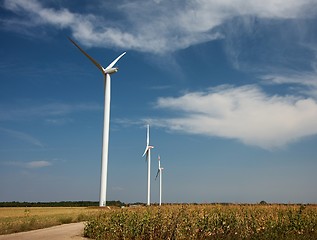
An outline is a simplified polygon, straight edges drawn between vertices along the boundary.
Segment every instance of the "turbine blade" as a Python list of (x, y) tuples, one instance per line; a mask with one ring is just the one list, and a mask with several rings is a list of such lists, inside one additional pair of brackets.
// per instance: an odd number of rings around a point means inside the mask
[(147, 146), (149, 146), (149, 137), (150, 139), (149, 133), (150, 135), (149, 130), (149, 123), (147, 126)]
[(106, 70), (112, 68), (121, 57), (127, 53), (125, 52), (123, 53), (118, 57), (111, 63), (106, 67)]
[(69, 37), (67, 38), (83, 53), (86, 57), (90, 59), (93, 64), (101, 71), (104, 73), (104, 70), (102, 66), (94, 59), (89, 55), (74, 41)]
[(145, 150), (142, 156), (143, 158), (147, 152), (149, 148), (149, 146), (146, 146)]
[(161, 169), (158, 169), (155, 179), (156, 180), (159, 174), (160, 170)]

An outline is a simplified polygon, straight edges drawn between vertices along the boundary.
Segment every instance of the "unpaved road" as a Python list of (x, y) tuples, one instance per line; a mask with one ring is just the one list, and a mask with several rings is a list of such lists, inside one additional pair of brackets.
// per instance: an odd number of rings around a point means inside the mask
[(18, 233), (5, 235), (0, 235), (0, 240), (40, 240), (44, 239), (53, 240), (79, 240), (84, 239), (88, 240), (89, 239), (83, 237), (84, 224), (85, 223), (82, 222), (78, 223), (74, 223), (61, 225), (42, 229), (25, 232)]

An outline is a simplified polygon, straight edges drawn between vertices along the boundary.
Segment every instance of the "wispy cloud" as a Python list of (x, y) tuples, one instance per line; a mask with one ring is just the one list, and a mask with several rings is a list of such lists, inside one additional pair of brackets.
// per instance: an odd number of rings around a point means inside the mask
[[(224, 47), (227, 55), (234, 67), (241, 70), (262, 73), (267, 71), (272, 72), (284, 71), (291, 68), (295, 70), (313, 70), (312, 63), (316, 62), (316, 50), (311, 45), (316, 46), (316, 39), (315, 35), (314, 20), (308, 20), (304, 18), (298, 19), (262, 19), (252, 15), (248, 15), (241, 17), (232, 19), (221, 26), (222, 31), (224, 35)], [(315, 9), (315, 20), (317, 15), (317, 11)]]
[(0, 121), (4, 121), (13, 120), (17, 121), (41, 117), (46, 117), (47, 119), (51, 119), (54, 117), (59, 117), (67, 115), (75, 112), (90, 111), (97, 111), (102, 110), (102, 106), (98, 104), (92, 103), (85, 103), (73, 104), (53, 102), (51, 103), (38, 104), (28, 103), (18, 103), (14, 106), (10, 105), (0, 105)]
[(50, 119), (45, 119), (45, 123), (49, 125), (61, 126), (69, 123), (73, 122), (73, 119), (69, 118), (48, 118)]
[(30, 144), (39, 147), (43, 147), (44, 145), (42, 142), (33, 136), (24, 132), (14, 130), (0, 127), (0, 132), (1, 132), (14, 139), (18, 139), (19, 140)]
[[(286, 4), (284, 0), (270, 0), (266, 1), (258, 0), (203, 1), (193, 0), (184, 2), (180, 0), (174, 1), (149, 1), (140, 3), (139, 1), (118, 1), (115, 9), (121, 18), (117, 21), (108, 19), (104, 16), (72, 12), (70, 9), (49, 7), (37, 0), (4, 0), (4, 8), (15, 13), (19, 17), (8, 19), (2, 19), (8, 29), (10, 23), (12, 28), (23, 25), (25, 30), (49, 25), (59, 29), (70, 29), (74, 37), (82, 43), (88, 46), (113, 47), (135, 50), (145, 52), (164, 53), (186, 48), (193, 45), (224, 37), (216, 28), (234, 17), (249, 15), (265, 18), (284, 19), (306, 18), (316, 14), (311, 10), (316, 1), (312, 0), (304, 0), (300, 1), (292, 0)], [(100, 4), (100, 7), (108, 8), (108, 4)], [(27, 21), (28, 25), (24, 25)]]
[(157, 85), (155, 86), (151, 86), (150, 89), (152, 90), (156, 90), (160, 91), (172, 88), (172, 86), (170, 85)]
[(47, 167), (52, 165), (52, 163), (47, 161), (30, 161), (32, 162), (27, 162), (26, 165), (27, 168), (33, 168), (31, 169), (40, 168)]
[(114, 191), (122, 191), (125, 189), (119, 186), (113, 186), (111, 189)]
[(310, 87), (317, 88), (317, 73), (315, 72), (295, 72), (293, 73), (285, 73), (284, 75), (272, 74), (263, 75), (262, 78), (265, 81), (269, 82), (276, 84), (286, 84), (284, 83), (292, 84), (296, 84)]
[(120, 127), (127, 127), (134, 126), (138, 126), (142, 125), (143, 126), (145, 125), (144, 121), (139, 119), (137, 120), (130, 119), (124, 118), (117, 118), (113, 120), (114, 123), (120, 125)]
[(178, 97), (160, 98), (157, 100), (156, 107), (171, 110), (175, 116), (157, 119), (151, 119), (153, 124), (172, 130), (193, 134), (221, 137), (231, 139), (236, 139), (248, 145), (258, 146), (265, 149), (272, 149), (279, 148), (304, 137), (317, 134), (317, 105), (316, 101), (310, 98), (302, 98), (294, 96), (289, 96), (267, 95), (259, 88), (253, 85), (239, 87), (227, 86), (221, 86), (216, 88), (212, 88), (205, 92), (190, 92)]
[[(240, 71), (251, 73), (255, 76), (254, 81), (263, 80), (259, 83), (264, 84), (286, 85), (284, 89), (292, 93), (316, 99), (317, 93), (317, 53), (316, 46), (317, 42), (316, 33), (313, 22), (314, 20), (309, 20), (304, 17), (299, 19), (279, 18), (281, 19), (260, 19), (255, 16), (245, 16), (230, 21), (222, 26), (225, 37), (223, 44), (228, 60), (231, 62), (232, 66)], [(315, 12), (315, 18), (316, 20), (316, 7), (312, 7), (312, 12)]]
[(40, 161), (32, 161), (26, 162), (16, 161), (12, 161), (4, 162), (5, 165), (18, 167), (22, 168), (33, 169), (37, 169), (50, 166), (52, 165), (52, 163), (48, 161), (42, 160)]
[(288, 84), (293, 85), (296, 91), (297, 92), (303, 95), (311, 97), (317, 100), (317, 72), (288, 72), (290, 73), (278, 74), (270, 74), (264, 75), (260, 78), (262, 78), (264, 83), (269, 84)]

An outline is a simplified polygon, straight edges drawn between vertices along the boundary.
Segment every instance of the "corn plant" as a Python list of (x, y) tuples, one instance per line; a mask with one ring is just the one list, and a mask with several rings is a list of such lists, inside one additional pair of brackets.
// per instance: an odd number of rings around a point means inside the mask
[(154, 206), (150, 207), (141, 207), (137, 209), (118, 209), (105, 212), (87, 222), (85, 229), (85, 236), (95, 239), (108, 239), (157, 240), (161, 239), (168, 240), (178, 240), (195, 239), (199, 240), (216, 239), (234, 239), (232, 240), (249, 239), (293, 239), (317, 239), (317, 206), (277, 205), (173, 205), (166, 205), (161, 207)]

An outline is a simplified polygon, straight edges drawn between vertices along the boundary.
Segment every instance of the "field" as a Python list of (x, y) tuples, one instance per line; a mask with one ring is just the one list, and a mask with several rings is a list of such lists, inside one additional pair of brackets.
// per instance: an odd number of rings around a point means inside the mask
[(100, 210), (97, 208), (75, 207), (4, 207), (0, 209), (0, 234), (6, 234), (48, 227), (61, 224), (74, 222), (85, 221), (91, 218), (91, 217), (100, 213)]
[(87, 222), (85, 229), (85, 236), (90, 238), (102, 240), (110, 239), (114, 240), (118, 239), (148, 240), (146, 239), (165, 240), (178, 240), (197, 239), (201, 240), (210, 239), (231, 239), (235, 240), (246, 239), (265, 239), (270, 240), (275, 239), (298, 240), (317, 239), (317, 207), (312, 205), (305, 206), (303, 205), (166, 205), (161, 207), (156, 206), (110, 210), (91, 219)]
[(142, 240), (152, 239), (158, 240), (162, 239), (166, 240), (209, 239), (231, 239), (235, 240), (246, 239), (277, 239), (296, 240), (317, 239), (317, 206), (313, 205), (234, 205), (202, 205), (171, 205), (129, 208), (117, 208), (105, 209), (81, 207), (20, 207), (0, 208), (0, 234), (5, 234), (47, 227), (67, 223), (82, 221), (87, 221), (85, 229), (85, 236), (98, 240), (109, 239), (127, 239)]

